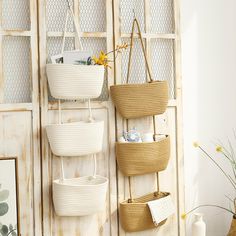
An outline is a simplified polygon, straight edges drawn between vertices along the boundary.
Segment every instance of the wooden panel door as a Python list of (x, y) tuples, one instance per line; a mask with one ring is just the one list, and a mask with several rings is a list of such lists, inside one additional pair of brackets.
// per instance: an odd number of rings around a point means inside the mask
[[(93, 113), (96, 120), (104, 120), (105, 124), (105, 131), (103, 143), (103, 151), (98, 155), (97, 160), (98, 164), (97, 171), (99, 175), (106, 176), (109, 180), (109, 184), (106, 208), (103, 212), (93, 216), (79, 217), (59, 217), (55, 214), (52, 201), (52, 181), (60, 176), (59, 165), (59, 159), (51, 154), (44, 127), (48, 124), (56, 123), (58, 119), (58, 104), (56, 100), (51, 97), (47, 84), (47, 80), (45, 70), (46, 63), (50, 61), (50, 56), (59, 53), (61, 45), (65, 19), (65, 14), (68, 6), (66, 0), (39, 0), (39, 6), (40, 50), (41, 95), (42, 135), (42, 155), (43, 197), (43, 227), (44, 235), (49, 236), (56, 236), (79, 235), (83, 236), (94, 235), (118, 235), (117, 204), (116, 167), (114, 152), (115, 132), (114, 109), (108, 95), (108, 87), (114, 82), (114, 68), (106, 70), (105, 80), (101, 96), (97, 99), (92, 101)], [(75, 16), (79, 23), (81, 29), (82, 43), (84, 50), (92, 51), (94, 55), (99, 53), (100, 50), (109, 51), (113, 50), (112, 5), (112, 0), (99, 0), (95, 1), (78, 0), (69, 2), (74, 10)], [(93, 174), (93, 161), (89, 155), (84, 157), (64, 158), (65, 166), (65, 177), (69, 178)], [(84, 120), (88, 118), (87, 101), (62, 101), (62, 121), (66, 122)], [(66, 43), (66, 51), (75, 48), (74, 35), (74, 28), (70, 18)]]
[(25, 236), (42, 235), (41, 197), (41, 177), (40, 144), (40, 131), (39, 100), (38, 77), (38, 55), (37, 32), (37, 0), (1, 0), (0, 3), (0, 157), (13, 156), (18, 158), (19, 172), (19, 189), (20, 225), (21, 231), (19, 235)]

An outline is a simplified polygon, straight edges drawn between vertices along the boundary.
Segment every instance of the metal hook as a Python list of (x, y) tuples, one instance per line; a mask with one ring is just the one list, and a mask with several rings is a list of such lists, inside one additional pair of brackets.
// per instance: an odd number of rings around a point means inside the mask
[(133, 18), (136, 19), (136, 14), (134, 8), (133, 9)]

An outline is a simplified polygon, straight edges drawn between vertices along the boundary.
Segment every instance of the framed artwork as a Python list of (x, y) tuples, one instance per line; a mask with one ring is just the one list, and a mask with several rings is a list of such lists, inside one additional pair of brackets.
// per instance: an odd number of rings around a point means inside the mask
[(0, 236), (20, 236), (19, 208), (18, 203), (18, 172), (17, 157), (10, 157), (6, 158), (4, 157), (0, 157)]

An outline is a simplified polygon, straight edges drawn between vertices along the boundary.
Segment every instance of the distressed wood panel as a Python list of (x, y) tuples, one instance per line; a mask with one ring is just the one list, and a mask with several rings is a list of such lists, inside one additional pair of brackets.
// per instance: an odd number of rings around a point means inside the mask
[(19, 160), (19, 184), (21, 216), (21, 222), (22, 235), (27, 236), (42, 235), (41, 182), (40, 135), (39, 93), (38, 59), (37, 8), (37, 0), (1, 0), (0, 3), (0, 116), (1, 144), (0, 142), (1, 155), (11, 155), (18, 156)]
[(20, 221), (21, 235), (28, 236), (35, 235), (34, 220), (34, 179), (34, 159), (32, 143), (32, 128), (31, 111), (27, 112), (4, 112), (0, 113), (0, 156), (14, 156), (18, 157), (19, 197), (20, 217)]

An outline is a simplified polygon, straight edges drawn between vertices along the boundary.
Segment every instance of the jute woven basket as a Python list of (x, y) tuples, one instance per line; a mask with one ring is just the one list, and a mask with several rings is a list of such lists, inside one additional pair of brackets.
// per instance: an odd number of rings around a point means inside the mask
[(126, 176), (142, 175), (144, 174), (157, 172), (165, 170), (168, 164), (170, 156), (170, 139), (168, 135), (164, 140), (146, 143), (116, 143), (116, 156), (119, 168), (122, 173)]
[(114, 103), (117, 109), (121, 116), (127, 119), (142, 117), (147, 116), (156, 115), (164, 113), (167, 107), (168, 101), (168, 86), (166, 81), (153, 81), (153, 82), (142, 84), (135, 84), (115, 85), (110, 87), (111, 96)]
[(234, 216), (232, 220), (229, 232), (228, 232), (227, 236), (236, 236), (236, 217)]
[(159, 183), (159, 175), (157, 171), (156, 176), (156, 188), (157, 188), (156, 192), (151, 193), (138, 198), (133, 198), (132, 193), (131, 181), (131, 177), (128, 177), (129, 188), (129, 192), (130, 198), (124, 202), (120, 203), (120, 210), (119, 208), (120, 218), (121, 224), (124, 230), (128, 232), (134, 232), (141, 231), (154, 228), (162, 225), (167, 221), (165, 220), (157, 224), (154, 224), (148, 204), (149, 201), (152, 201), (169, 196), (171, 194), (166, 192), (161, 192), (159, 189), (160, 184)]
[[(136, 18), (133, 23), (131, 38), (131, 46), (130, 50), (128, 68), (127, 79), (126, 84), (120, 85), (115, 85), (110, 87), (111, 96), (116, 108), (121, 115), (123, 117), (127, 119), (136, 118), (147, 116), (158, 115), (164, 113), (166, 109), (168, 102), (168, 85), (166, 81), (154, 81), (152, 78), (151, 73), (146, 55), (144, 44), (142, 38), (141, 31), (138, 23)], [(140, 84), (128, 84), (129, 82), (131, 63), (133, 45), (133, 41), (135, 24), (137, 25), (139, 38), (141, 42), (142, 49), (144, 56), (149, 77), (150, 81), (148, 83)]]
[(156, 192), (132, 200), (132, 202), (129, 200), (120, 203), (120, 216), (121, 224), (124, 230), (128, 232), (134, 232), (141, 231), (154, 228), (162, 225), (167, 221), (165, 220), (163, 221), (157, 225), (154, 225), (152, 218), (147, 202), (165, 197), (169, 195), (169, 193), (160, 192), (158, 195)]

